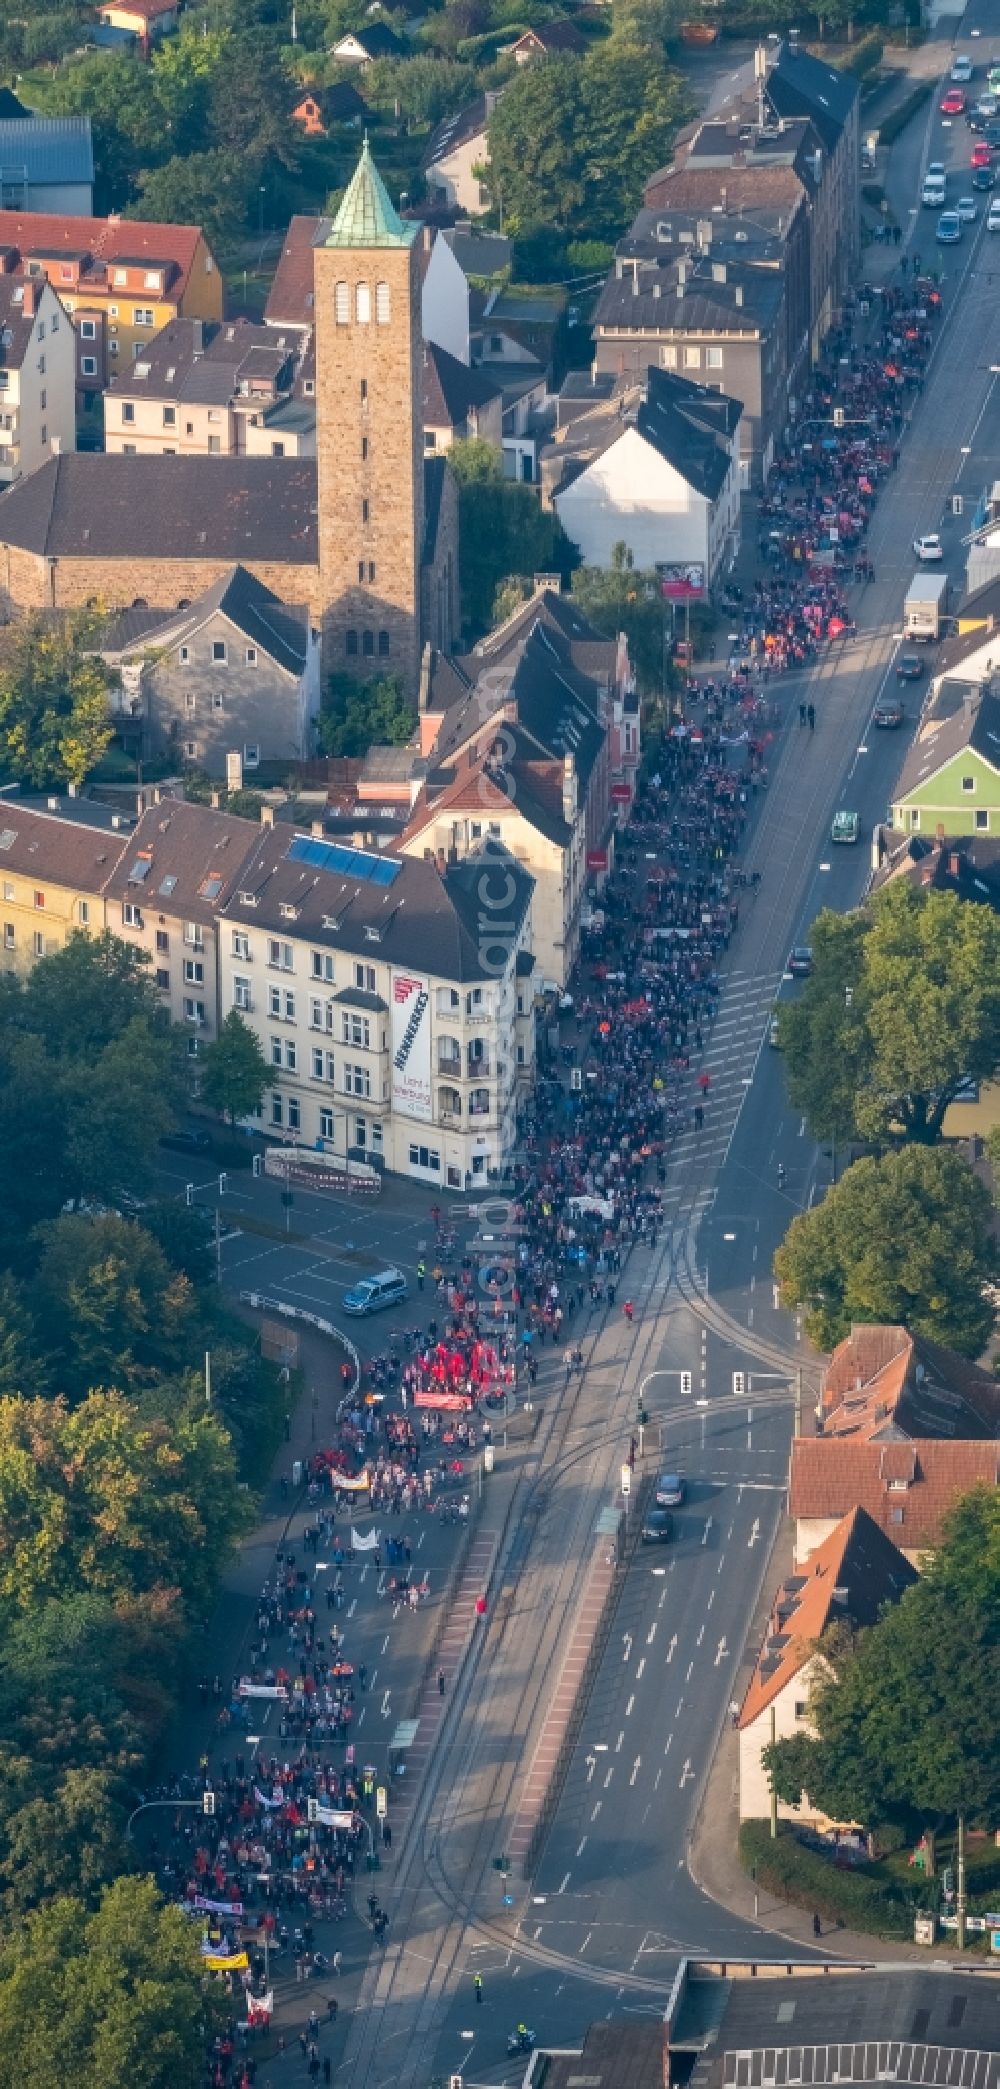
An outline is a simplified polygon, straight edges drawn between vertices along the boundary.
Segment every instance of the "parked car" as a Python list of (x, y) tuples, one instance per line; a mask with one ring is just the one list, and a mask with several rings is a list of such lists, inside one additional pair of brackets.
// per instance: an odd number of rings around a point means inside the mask
[(962, 223), (957, 211), (950, 210), (941, 212), (936, 229), (936, 241), (941, 244), (951, 244), (958, 243), (962, 237)]
[(881, 699), (875, 706), (873, 720), (875, 727), (883, 729), (895, 729), (902, 725), (905, 716), (904, 705), (898, 697)]
[(779, 1017), (777, 1013), (771, 1016), (769, 1023), (768, 1038), (769, 1046), (774, 1049), (780, 1049), (780, 1030)]
[(182, 1127), (162, 1136), (159, 1141), (160, 1147), (188, 1154), (203, 1154), (211, 1148), (211, 1140), (208, 1132), (200, 1127)]
[(790, 953), (787, 965), (788, 972), (797, 977), (804, 977), (811, 975), (813, 960), (812, 946), (795, 946)]
[(656, 1505), (661, 1508), (678, 1507), (684, 1502), (686, 1494), (686, 1484), (683, 1475), (676, 1472), (665, 1472), (659, 1476), (656, 1485)]
[(940, 538), (936, 533), (930, 533), (913, 539), (913, 551), (918, 560), (922, 563), (936, 563), (941, 561), (943, 557), (943, 550)]
[(921, 655), (913, 652), (904, 652), (899, 655), (896, 670), (898, 679), (914, 681), (922, 677), (924, 670), (924, 662)]
[(664, 1543), (669, 1542), (673, 1535), (673, 1518), (667, 1510), (653, 1506), (646, 1513), (642, 1522), (641, 1539), (643, 1544)]
[(388, 1268), (369, 1278), (363, 1279), (345, 1293), (342, 1303), (344, 1312), (354, 1316), (365, 1316), (406, 1300), (408, 1293), (406, 1279), (398, 1269)]
[(831, 840), (835, 843), (852, 844), (858, 841), (860, 829), (859, 813), (849, 810), (840, 810), (835, 814), (831, 830)]

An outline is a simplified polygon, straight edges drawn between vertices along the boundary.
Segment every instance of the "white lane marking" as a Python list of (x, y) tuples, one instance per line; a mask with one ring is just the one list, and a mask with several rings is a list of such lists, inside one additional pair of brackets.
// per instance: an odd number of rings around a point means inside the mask
[(623, 1636), (624, 1644), (623, 1661), (627, 1663), (630, 1655), (632, 1644), (632, 1635), (627, 1632)]
[(692, 1659), (688, 1666), (685, 1680), (686, 1682), (690, 1681), (694, 1664)]
[(572, 1873), (568, 1870), (557, 1890), (559, 1895), (564, 1894)]
[(579, 1953), (582, 1954), (587, 1948), (591, 1940), (593, 1933), (591, 1929), (588, 1933), (584, 1941), (579, 1948)]
[(636, 1756), (630, 1778), (630, 1786), (634, 1786), (636, 1781), (639, 1770), (641, 1766), (641, 1756)]
[(673, 1737), (671, 1734), (668, 1738), (664, 1748), (664, 1756), (668, 1755), (671, 1746)]
[(647, 1637), (647, 1646), (651, 1645), (655, 1637), (657, 1627), (654, 1621), (649, 1631)]
[(752, 1526), (750, 1535), (747, 1542), (749, 1550), (755, 1545), (760, 1534), (760, 1523), (759, 1519), (755, 1519)]
[(587, 1842), (588, 1838), (586, 1834), (581, 1840), (576, 1853), (577, 1860), (581, 1856)]
[(715, 1593), (714, 1589), (710, 1591), (707, 1606), (708, 1610), (710, 1610), (714, 1601)]
[(615, 1748), (615, 1753), (620, 1752), (624, 1741), (624, 1730), (621, 1730), (618, 1737)]
[(641, 1680), (645, 1665), (645, 1657), (642, 1657), (639, 1662), (636, 1674), (636, 1680), (637, 1684)]
[(613, 1777), (614, 1770), (612, 1765), (608, 1770), (604, 1783), (604, 1789), (607, 1790)]
[(697, 1635), (696, 1645), (700, 1646), (704, 1638), (704, 1634), (705, 1628), (703, 1623)]
[(668, 1664), (671, 1662), (678, 1643), (678, 1638), (676, 1632), (672, 1637), (666, 1658)]
[(657, 1771), (654, 1781), (654, 1791), (658, 1788), (662, 1775), (662, 1766)]
[(710, 1516), (706, 1522), (702, 1539), (702, 1546), (707, 1544), (709, 1534), (713, 1526), (713, 1520)]
[(634, 1693), (629, 1698), (626, 1705), (625, 1712), (626, 1717), (630, 1716), (634, 1705), (635, 1700)]
[(388, 1647), (390, 1635), (387, 1633), (383, 1642), (381, 1651), (383, 1657)]

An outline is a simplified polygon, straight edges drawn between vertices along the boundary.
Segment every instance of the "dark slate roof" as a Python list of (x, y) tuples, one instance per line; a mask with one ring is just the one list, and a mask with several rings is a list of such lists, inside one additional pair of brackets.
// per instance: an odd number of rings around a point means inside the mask
[(423, 419), (426, 427), (464, 427), (470, 412), (489, 404), (502, 396), (498, 388), (482, 372), (467, 365), (436, 343), (425, 341), (423, 361)]
[(977, 834), (932, 839), (918, 834), (909, 834), (901, 838), (896, 831), (882, 829), (882, 835), (889, 848), (872, 880), (876, 889), (898, 877), (904, 877), (913, 885), (924, 890), (951, 892), (972, 904), (987, 904), (1000, 913), (1000, 836)]
[(558, 51), (573, 54), (584, 53), (588, 48), (587, 40), (573, 21), (565, 17), (548, 21), (526, 31), (512, 47), (515, 52), (536, 42), (547, 52)]
[(777, 61), (768, 73), (766, 87), (767, 98), (777, 118), (805, 115), (811, 120), (829, 151), (833, 151), (850, 118), (859, 94), (859, 83), (848, 74), (826, 64), (808, 53), (801, 45), (793, 50), (787, 43), (782, 45)]
[(295, 329), (284, 335), (274, 328), (242, 319), (213, 324), (176, 316), (151, 338), (133, 364), (112, 376), (113, 391), (122, 396), (214, 405), (227, 404), (237, 396), (241, 382), (263, 382), (276, 392), (291, 385), (294, 359), (302, 340)]
[[(482, 949), (477, 885), (486, 855), (501, 857), (505, 873), (515, 880), (518, 895), (504, 913), (521, 928), (530, 900), (534, 880), (494, 842), (461, 865), (450, 866), (443, 876), (423, 858), (391, 858), (395, 874), (389, 884), (366, 879), (361, 866), (372, 859), (340, 848), (339, 857), (358, 855), (360, 869), (323, 867), (320, 842), (306, 858), (292, 853), (297, 838), (284, 827), (261, 829), (255, 851), (241, 873), (238, 887), (222, 910), (225, 919), (288, 932), (283, 908), (294, 907), (299, 934), (322, 947), (424, 972), (444, 980), (473, 981), (497, 977)], [(252, 895), (253, 905), (244, 902), (243, 894)]]
[(32, 111), (21, 102), (11, 89), (4, 87), (0, 87), (0, 121), (5, 122), (16, 120), (31, 119)]
[(368, 105), (351, 81), (341, 81), (325, 87), (311, 87), (303, 89), (295, 95), (293, 107), (297, 109), (307, 100), (312, 100), (318, 107), (324, 122), (347, 121), (368, 114)]
[(935, 724), (932, 718), (911, 746), (893, 793), (894, 800), (901, 800), (941, 771), (946, 764), (967, 749), (974, 751), (1000, 774), (1000, 699), (988, 694), (974, 697), (960, 704), (952, 714)]
[[(995, 1980), (951, 1966), (939, 1968), (925, 1963), (906, 1968), (873, 1967), (868, 1971), (838, 1970), (836, 1977), (799, 1969), (796, 1979), (735, 1979), (721, 1984), (725, 2005), (702, 2063), (712, 2084), (736, 2076), (735, 2059), (723, 2066), (723, 2055), (739, 2056), (741, 2080), (757, 2084), (764, 2078), (788, 2079), (792, 2059), (807, 2058), (812, 2082), (824, 2087), (839, 2081), (877, 2081), (883, 2076), (886, 2047), (899, 2048), (897, 2082), (917, 2083), (939, 2063), (943, 2074), (962, 2072), (955, 2050), (994, 2054), (1000, 2051), (1000, 2023)], [(684, 2043), (683, 2012), (674, 2034), (676, 2044)], [(626, 2027), (617, 2026), (624, 2047)]]
[(467, 277), (490, 278), (505, 272), (511, 261), (511, 241), (497, 233), (481, 232), (478, 227), (474, 229), (463, 219), (452, 227), (443, 227), (442, 236), (450, 247)]
[(66, 819), (60, 810), (28, 808), (18, 797), (0, 799), (0, 864), (5, 872), (15, 871), (34, 876), (39, 885), (48, 879), (84, 892), (101, 893), (110, 877), (120, 854), (131, 838), (119, 833), (107, 833), (106, 823), (99, 815), (93, 819), (79, 815)]
[(36, 317), (25, 313), (23, 305), (24, 279), (0, 274), (0, 367), (11, 370), (20, 368), (31, 343)]
[(261, 831), (255, 823), (191, 801), (165, 798), (144, 813), (130, 835), (106, 886), (109, 896), (124, 900), (142, 897), (150, 911), (159, 907), (193, 920), (212, 921), (231, 892)]
[(119, 636), (116, 626), (137, 613), (126, 611), (101, 633), (101, 652), (139, 650), (146, 646), (174, 648), (192, 639), (210, 616), (219, 613), (279, 668), (297, 680), (304, 673), (308, 655), (310, 619), (306, 607), (286, 604), (242, 565), (236, 565), (186, 610), (170, 617), (159, 616), (154, 631), (148, 630), (129, 646)]
[[(625, 267), (621, 276), (612, 272), (602, 288), (594, 316), (596, 325), (613, 333), (619, 329), (657, 334), (767, 333), (782, 311), (785, 281), (778, 270), (726, 265), (724, 281), (715, 279), (710, 260), (702, 257), (679, 260), (672, 256), (658, 271), (640, 271), (635, 289), (633, 272)], [(681, 286), (678, 271), (683, 266), (687, 275)]]
[(682, 174), (678, 177), (684, 191), (705, 189), (705, 194), (676, 199), (669, 188), (658, 207), (643, 206), (615, 248), (616, 255), (659, 263), (700, 243), (699, 228), (710, 226), (709, 258), (746, 265), (778, 266), (783, 258), (787, 233), (796, 216), (794, 206), (761, 203), (745, 211), (718, 211), (712, 191), (726, 186), (723, 176), (707, 175), (692, 179)]
[(401, 56), (407, 47), (388, 23), (375, 22), (351, 31), (344, 31), (336, 40), (334, 47), (349, 34), (362, 45), (370, 59)]
[(486, 95), (480, 95), (462, 110), (443, 119), (432, 133), (422, 161), (423, 168), (427, 168), (485, 130), (487, 119)]
[(714, 501), (723, 487), (731, 464), (730, 440), (743, 413), (742, 403), (719, 393), (713, 393), (674, 374), (650, 366), (647, 381), (647, 395), (637, 414), (637, 429), (699, 494)]
[(376, 993), (351, 985), (342, 989), (332, 997), (335, 1002), (348, 1005), (372, 1013), (387, 1013), (387, 1005), (383, 998)]
[(8, 181), (23, 174), (30, 186), (93, 184), (94, 168), (90, 117), (85, 115), (54, 117), (25, 114), (8, 118), (0, 117), (0, 161)]
[(315, 460), (184, 456), (131, 456), (84, 452), (58, 455), (0, 494), (0, 541), (40, 555), (95, 558), (271, 560), (296, 565), (317, 563), (316, 470)]

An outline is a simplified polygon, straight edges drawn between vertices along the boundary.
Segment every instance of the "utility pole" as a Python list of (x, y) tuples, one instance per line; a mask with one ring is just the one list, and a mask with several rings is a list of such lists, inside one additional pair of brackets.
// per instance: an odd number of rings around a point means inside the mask
[(205, 1396), (206, 1407), (210, 1409), (211, 1403), (211, 1352), (206, 1349), (204, 1362)]
[(959, 1812), (957, 1834), (956, 1892), (957, 1943), (960, 1950), (965, 1949), (966, 1939), (966, 1877), (965, 1854), (965, 1829), (964, 1814)]

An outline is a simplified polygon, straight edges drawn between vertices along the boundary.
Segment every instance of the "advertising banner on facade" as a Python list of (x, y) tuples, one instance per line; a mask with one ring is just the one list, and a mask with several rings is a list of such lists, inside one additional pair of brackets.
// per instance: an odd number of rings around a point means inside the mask
[(392, 1068), (392, 1108), (395, 1114), (430, 1123), (432, 1115), (430, 991), (427, 980), (410, 974), (396, 973), (393, 978), (391, 1024)]
[(666, 564), (659, 567), (662, 593), (667, 599), (684, 600), (698, 599), (704, 595), (706, 583), (705, 566), (697, 561), (680, 564)]

